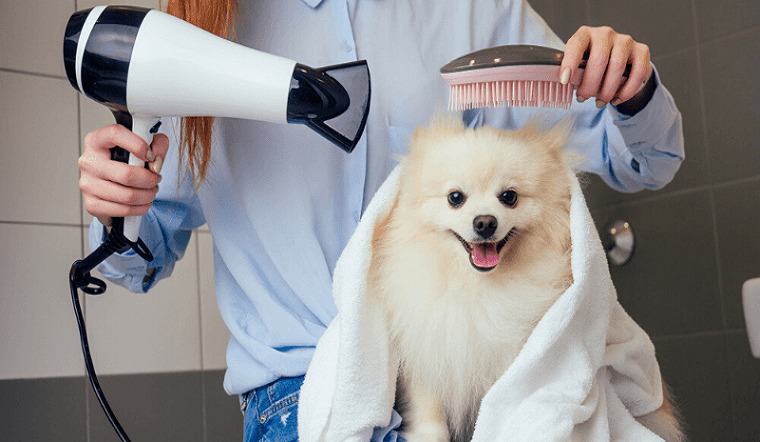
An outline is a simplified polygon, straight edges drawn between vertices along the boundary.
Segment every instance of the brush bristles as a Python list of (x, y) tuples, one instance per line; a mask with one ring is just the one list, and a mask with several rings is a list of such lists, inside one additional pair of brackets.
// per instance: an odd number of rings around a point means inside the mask
[(516, 107), (522, 106), (569, 109), (572, 102), (574, 88), (572, 84), (563, 84), (553, 81), (519, 80), (511, 80), (507, 81), (497, 81), (451, 85), (449, 105), (450, 110), (458, 111), (476, 108), (501, 106)]

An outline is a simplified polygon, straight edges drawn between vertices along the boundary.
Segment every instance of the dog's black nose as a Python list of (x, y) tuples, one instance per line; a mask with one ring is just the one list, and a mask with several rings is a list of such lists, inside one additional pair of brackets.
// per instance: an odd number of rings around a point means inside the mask
[(473, 223), (474, 231), (482, 238), (486, 239), (491, 237), (495, 232), (498, 226), (498, 221), (494, 216), (488, 215), (481, 215), (474, 218)]

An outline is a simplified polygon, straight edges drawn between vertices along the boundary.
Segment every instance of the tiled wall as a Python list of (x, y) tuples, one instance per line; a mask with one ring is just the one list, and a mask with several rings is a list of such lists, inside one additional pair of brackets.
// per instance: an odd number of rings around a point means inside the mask
[[(654, 338), (666, 377), (679, 401), (692, 441), (760, 441), (760, 362), (750, 357), (742, 316), (740, 289), (743, 280), (760, 275), (760, 149), (760, 96), (756, 74), (760, 69), (760, 0), (639, 0), (533, 0), (532, 4), (565, 39), (581, 24), (607, 24), (650, 45), (656, 66), (683, 113), (688, 158), (672, 185), (661, 191), (624, 195), (607, 190), (599, 180), (592, 178), (586, 192), (599, 226), (617, 217), (631, 222), (637, 234), (637, 252), (631, 264), (611, 270), (624, 306)], [(63, 75), (60, 45), (66, 18), (74, 11), (106, 2), (94, 0), (0, 0), (0, 249), (2, 253), (0, 305), (0, 430), (3, 440), (116, 440), (86, 382), (66, 279), (71, 263), (86, 254), (86, 228), (90, 218), (81, 207), (76, 162), (85, 133), (111, 122), (110, 113), (76, 94)], [(131, 294), (111, 284), (106, 296), (84, 299), (93, 356), (111, 405), (134, 440), (239, 440), (242, 423), (234, 401), (220, 389), (227, 333), (218, 316), (213, 292), (210, 236), (201, 229), (174, 274), (147, 295)], [(131, 1), (127, 3), (155, 6), (154, 0)]]
[[(77, 182), (81, 141), (87, 132), (114, 122), (109, 111), (76, 93), (63, 74), (62, 41), (66, 19), (75, 11), (106, 3), (102, 0), (0, 0), (0, 247), (2, 263), (0, 274), (0, 439), (14, 441), (50, 440), (63, 441), (99, 441), (117, 440), (86, 380), (79, 339), (67, 282), (70, 265), (88, 253), (87, 230), (91, 217), (83, 209)], [(176, 440), (199, 441), (241, 440), (242, 420), (236, 400), (223, 393), (222, 381), (228, 332), (219, 316), (214, 291), (211, 237), (203, 227), (194, 235), (184, 259), (177, 265), (173, 277), (160, 283), (147, 295), (131, 293), (111, 283), (102, 297), (82, 296), (93, 360), (110, 405), (133, 440)], [(130, 0), (130, 4), (157, 8), (159, 0)]]
[(741, 284), (747, 279), (760, 276), (760, 108), (760, 87), (756, 77), (760, 67), (760, 0), (638, 0), (531, 0), (532, 4), (565, 40), (582, 24), (608, 25), (649, 45), (662, 80), (675, 98), (683, 117), (687, 158), (674, 181), (661, 191), (623, 194), (610, 191), (599, 179), (591, 178), (586, 194), (599, 229), (616, 218), (630, 221), (637, 236), (636, 253), (629, 265), (610, 269), (623, 306), (652, 335), (664, 373), (680, 405), (691, 441), (760, 441), (760, 361), (751, 357), (741, 306)]

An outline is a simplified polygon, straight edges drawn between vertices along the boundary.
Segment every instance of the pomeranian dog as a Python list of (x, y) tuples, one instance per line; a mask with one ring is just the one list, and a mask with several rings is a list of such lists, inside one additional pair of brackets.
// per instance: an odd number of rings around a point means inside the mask
[(412, 138), (410, 152), (402, 161), (399, 195), (388, 217), (375, 228), (369, 276), (370, 297), (385, 313), (394, 349), (400, 362), (396, 405), (404, 420), (404, 434), (408, 441), (470, 441), (482, 397), (513, 362), (539, 320), (556, 300), (573, 282), (571, 267), (570, 202), (574, 160), (563, 149), (569, 136), (569, 122), (542, 133), (535, 125), (514, 132), (485, 127), (473, 130), (454, 120), (440, 120), (425, 128), (418, 128)]

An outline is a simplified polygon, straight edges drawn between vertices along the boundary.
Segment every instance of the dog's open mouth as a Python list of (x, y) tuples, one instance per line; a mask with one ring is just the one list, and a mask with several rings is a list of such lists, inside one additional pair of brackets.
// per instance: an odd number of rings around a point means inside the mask
[(462, 244), (469, 255), (471, 265), (477, 270), (486, 272), (494, 269), (500, 263), (500, 253), (502, 249), (516, 232), (516, 228), (512, 228), (502, 240), (498, 241), (484, 241), (468, 242), (454, 231), (451, 231)]

